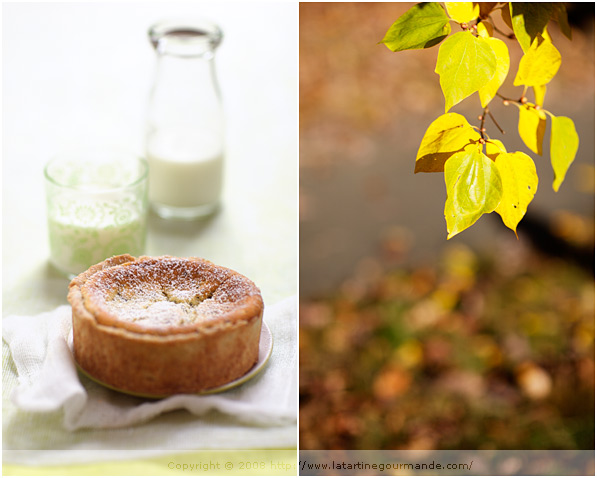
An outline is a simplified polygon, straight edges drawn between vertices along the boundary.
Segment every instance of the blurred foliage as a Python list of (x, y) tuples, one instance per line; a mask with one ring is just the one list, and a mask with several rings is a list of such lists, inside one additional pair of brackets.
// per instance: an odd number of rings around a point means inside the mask
[(334, 297), (300, 303), (300, 448), (307, 449), (594, 449), (594, 342), (595, 292), (593, 275), (588, 271), (556, 258), (539, 255), (522, 243), (487, 257), (477, 255), (460, 243), (447, 248), (438, 265), (387, 271), (380, 265), (408, 252), (408, 245), (398, 231), (382, 243), (382, 257), (365, 259), (354, 274)]

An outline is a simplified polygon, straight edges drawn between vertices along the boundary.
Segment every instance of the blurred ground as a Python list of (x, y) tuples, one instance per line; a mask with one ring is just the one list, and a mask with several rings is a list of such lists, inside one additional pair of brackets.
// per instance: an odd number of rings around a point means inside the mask
[[(444, 215), (445, 187), (442, 174), (413, 174), (416, 151), (427, 126), (445, 110), (442, 94), (434, 71), (437, 49), (393, 53), (378, 43), (392, 23), (413, 4), (399, 3), (300, 3), (300, 437), (302, 449), (469, 448), (525, 449), (594, 448), (594, 30), (594, 3), (587, 10), (576, 3), (570, 17), (576, 19), (572, 43), (553, 28), (549, 30), (563, 58), (562, 68), (548, 87), (545, 109), (574, 119), (581, 140), (577, 158), (558, 194), (551, 189), (552, 173), (548, 154), (539, 158), (528, 151), (517, 136), (517, 110), (492, 102), (491, 110), (506, 133), (503, 137), (491, 123), (487, 134), (503, 140), (509, 150), (523, 150), (536, 160), (540, 188), (519, 228), (519, 239), (504, 226), (497, 214), (486, 215), (468, 230), (447, 242)], [(501, 92), (508, 97), (520, 96), (520, 89), (511, 86), (521, 54), (516, 43), (511, 42), (511, 72)], [(475, 95), (454, 108), (475, 124), (481, 108)]]
[(343, 290), (327, 300), (302, 301), (300, 313), (300, 448), (309, 449), (594, 449), (594, 327), (595, 305), (594, 285), (585, 272), (557, 259), (546, 260), (531, 250), (497, 250), (495, 256), (480, 258), (463, 245), (453, 245), (446, 249), (437, 265), (383, 273), (373, 265), (347, 283)]

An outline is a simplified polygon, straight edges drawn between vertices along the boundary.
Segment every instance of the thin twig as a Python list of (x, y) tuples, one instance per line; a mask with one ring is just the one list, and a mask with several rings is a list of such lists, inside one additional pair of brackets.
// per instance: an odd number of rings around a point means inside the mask
[(496, 120), (487, 106), (486, 108), (487, 112), (492, 120), (493, 122), (502, 134), (505, 134), (505, 132), (500, 126), (497, 122)]
[(497, 92), (496, 95), (497, 96), (501, 98), (504, 102), (509, 102), (513, 103), (524, 104), (518, 99), (514, 99), (506, 97)]
[(485, 121), (486, 115), (489, 111), (487, 105), (484, 109), (483, 113), (480, 117), (481, 123), (479, 129), (481, 136), (482, 142), (483, 144), (486, 140), (485, 130), (486, 131), (484, 124), (485, 126)]

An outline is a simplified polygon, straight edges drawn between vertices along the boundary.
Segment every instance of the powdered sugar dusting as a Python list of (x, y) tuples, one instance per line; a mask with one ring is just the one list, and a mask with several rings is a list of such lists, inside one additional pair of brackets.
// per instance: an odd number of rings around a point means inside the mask
[(259, 290), (250, 280), (235, 272), (200, 259), (185, 259), (170, 257), (153, 258), (145, 257), (136, 261), (105, 269), (93, 275), (86, 285), (86, 291), (98, 308), (123, 321), (137, 323), (149, 328), (157, 328), (198, 324), (217, 320), (235, 309), (250, 296), (259, 295)]

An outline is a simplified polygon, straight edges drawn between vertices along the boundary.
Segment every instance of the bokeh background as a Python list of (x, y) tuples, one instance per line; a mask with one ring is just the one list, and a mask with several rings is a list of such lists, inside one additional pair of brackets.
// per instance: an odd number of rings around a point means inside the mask
[[(445, 188), (443, 174), (414, 174), (416, 151), (428, 125), (444, 112), (444, 99), (434, 70), (438, 47), (394, 53), (379, 43), (389, 26), (414, 3), (300, 3), (300, 58), (300, 448), (310, 449), (594, 449), (594, 210), (594, 131), (594, 3), (567, 3), (574, 40), (565, 39), (553, 21), (548, 29), (563, 58), (561, 70), (548, 86), (545, 109), (573, 119), (581, 140), (578, 154), (558, 194), (551, 189), (552, 173), (548, 152), (549, 122), (545, 137), (543, 158), (528, 151), (517, 133), (518, 108), (493, 101), (489, 106), (506, 135), (489, 122), (487, 134), (504, 142), (509, 151), (522, 150), (536, 161), (540, 187), (516, 235), (504, 226), (496, 213), (484, 216), (474, 225), (448, 242), (444, 217)], [(511, 86), (522, 53), (515, 40), (505, 40), (510, 47), (511, 71), (500, 92), (508, 97), (519, 97), (522, 89)], [(452, 109), (476, 125), (481, 109), (477, 94)], [(498, 13), (493, 15), (497, 24), (507, 31)]]

